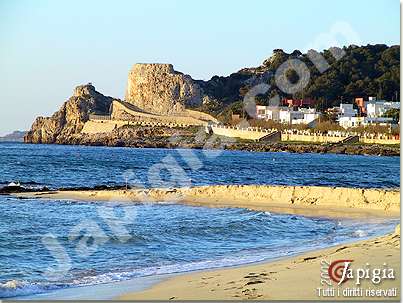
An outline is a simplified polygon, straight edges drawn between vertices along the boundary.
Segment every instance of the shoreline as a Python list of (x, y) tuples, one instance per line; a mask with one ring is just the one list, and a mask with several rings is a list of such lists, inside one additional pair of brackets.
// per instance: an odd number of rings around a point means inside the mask
[[(400, 227), (396, 227), (395, 232), (387, 235), (310, 251), (290, 256), (282, 257), (276, 259), (237, 266), (225, 267), (177, 274), (166, 278), (145, 289), (127, 293), (113, 299), (120, 300), (251, 300), (362, 300), (383, 300), (400, 301)], [(358, 297), (347, 296), (331, 297), (318, 296), (317, 288), (321, 287), (320, 276), (321, 260), (330, 261), (351, 258), (354, 264), (364, 265), (368, 262), (375, 265), (381, 266), (385, 259), (389, 261), (388, 265), (395, 269), (396, 276), (394, 280), (383, 281), (382, 285), (373, 285), (367, 279), (360, 284), (361, 289), (397, 289), (396, 296)], [(354, 281), (348, 281), (340, 287), (342, 295), (344, 289), (355, 287)]]
[[(386, 262), (395, 268), (398, 276), (394, 281), (387, 281), (381, 286), (399, 289), (399, 297), (381, 298), (395, 300), (400, 297), (400, 228), (395, 233), (356, 242), (350, 242), (327, 248), (319, 248), (291, 256), (285, 256), (277, 259), (248, 264), (183, 273), (162, 277), (156, 284), (152, 283), (144, 289), (129, 289), (122, 295), (114, 296), (122, 300), (193, 300), (198, 299), (225, 300), (256, 299), (260, 300), (299, 299), (309, 300), (328, 299), (332, 300), (353, 298), (317, 298), (315, 291), (320, 285), (320, 260), (325, 259), (353, 259), (356, 265), (364, 266), (366, 262), (379, 266)], [(217, 185), (186, 188), (121, 189), (109, 190), (71, 190), (39, 192), (14, 193), (10, 195), (19, 198), (60, 199), (94, 202), (110, 202), (129, 203), (134, 202), (157, 203), (175, 203), (211, 207), (238, 207), (256, 210), (318, 217), (369, 218), (377, 217), (386, 218), (398, 218), (400, 214), (400, 189), (371, 189), (307, 186), (234, 185)], [(381, 299), (377, 297), (367, 299)], [(291, 284), (294, 288), (290, 289)]]
[[(338, 144), (326, 143), (304, 142), (287, 142), (265, 143), (245, 142), (216, 144), (218, 145), (210, 144), (206, 148), (206, 143), (180, 142), (175, 144), (170, 142), (165, 138), (157, 138), (153, 141), (147, 142), (141, 141), (127, 142), (117, 141), (119, 142), (105, 140), (85, 141), (83, 138), (83, 142), (76, 138), (71, 138), (71, 140), (64, 141), (60, 143), (44, 143), (22, 142), (16, 142), (22, 144), (33, 144), (35, 145), (48, 144), (72, 146), (111, 147), (144, 148), (188, 149), (219, 150), (257, 152), (277, 152), (300, 153), (334, 154), (345, 155), (380, 156), (391, 157), (400, 156), (400, 145), (388, 145), (363, 143), (361, 144)], [(0, 142), (1, 143), (17, 143), (15, 142)]]
[[(191, 270), (190, 271), (166, 273), (132, 278), (131, 279), (108, 283), (74, 287), (55, 290), (48, 292), (17, 297), (16, 300), (117, 300), (154, 300), (155, 297), (158, 300), (181, 300), (182, 298), (165, 297), (167, 285), (173, 291), (178, 291), (181, 293), (188, 290), (180, 288), (184, 287), (182, 280), (186, 278), (187, 282), (201, 278), (205, 286), (215, 286), (214, 283), (204, 283), (210, 278), (200, 277), (208, 275), (219, 277), (224, 272), (230, 272), (232, 277), (232, 272), (238, 273), (243, 271), (248, 272), (261, 270), (266, 273), (266, 268), (273, 265), (300, 262), (307, 258), (311, 260), (313, 255), (323, 255), (330, 251), (338, 252), (354, 246), (370, 243), (379, 239), (390, 244), (390, 239), (397, 235), (400, 237), (400, 227), (397, 227), (395, 232), (386, 234), (382, 236), (375, 236), (365, 239), (357, 241), (351, 241), (326, 247), (311, 249), (282, 256), (271, 258), (265, 260), (235, 265)], [(198, 300), (198, 296), (193, 295), (189, 297), (184, 298), (190, 300)], [(238, 300), (242, 298), (223, 298), (225, 299)], [(222, 299), (213, 297), (209, 299), (213, 299)], [(224, 278), (228, 277), (225, 273)], [(161, 298), (158, 294), (162, 294)]]
[(13, 197), (23, 198), (59, 199), (80, 200), (94, 202), (98, 201), (111, 202), (134, 202), (157, 203), (170, 202), (196, 206), (219, 207), (237, 207), (260, 211), (269, 211), (280, 213), (326, 217), (400, 217), (400, 189), (371, 189), (332, 187), (309, 186), (256, 185), (214, 185), (210, 186), (184, 187), (179, 188), (125, 189), (73, 190), (33, 192), (10, 193)]

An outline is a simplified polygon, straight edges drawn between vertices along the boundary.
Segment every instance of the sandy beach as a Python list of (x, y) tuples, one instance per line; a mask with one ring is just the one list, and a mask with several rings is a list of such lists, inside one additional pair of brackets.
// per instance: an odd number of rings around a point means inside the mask
[[(206, 300), (311, 300), (383, 300), (400, 300), (400, 230), (392, 234), (383, 237), (311, 252), (298, 256), (272, 262), (240, 267), (200, 272), (183, 275), (168, 279), (147, 290), (124, 295), (118, 298), (124, 300), (196, 300), (202, 298)], [(360, 287), (364, 289), (390, 289), (397, 288), (397, 296), (389, 297), (382, 296), (374, 297), (365, 296), (357, 298), (352, 296), (328, 297), (318, 296), (317, 288), (321, 287), (320, 276), (321, 260), (335, 261), (340, 259), (349, 259), (354, 260), (352, 266), (362, 266), (368, 263), (380, 266), (385, 262), (396, 270), (396, 278), (392, 280), (387, 280), (376, 286), (367, 280), (361, 283)], [(340, 288), (341, 294), (343, 289), (355, 287), (355, 281), (344, 282)]]
[[(310, 252), (304, 254), (275, 261), (232, 268), (226, 268), (192, 273), (176, 276), (160, 283), (144, 291), (126, 294), (118, 298), (125, 300), (193, 300), (200, 299), (223, 300), (253, 299), (262, 300), (278, 300), (285, 299), (314, 300), (325, 299), (332, 300), (359, 299), (398, 300), (400, 296), (400, 230), (398, 227), (395, 233), (377, 238)], [(230, 186), (207, 186), (188, 188), (164, 189), (98, 190), (80, 191), (63, 191), (13, 194), (18, 197), (27, 198), (31, 197), (39, 198), (64, 199), (92, 201), (148, 202), (152, 203), (171, 202), (212, 207), (242, 207), (250, 209), (311, 216), (355, 218), (360, 217), (399, 217), (400, 205), (400, 190), (343, 188), (331, 187), (232, 185)], [(372, 296), (354, 297), (346, 296), (330, 297), (318, 296), (317, 288), (321, 287), (320, 280), (321, 261), (326, 260), (331, 262), (342, 259), (353, 260), (352, 268), (364, 267), (368, 263), (374, 267), (382, 267), (384, 263), (395, 270), (395, 280), (386, 280), (376, 286), (366, 279), (360, 286), (363, 289), (397, 289), (397, 296)], [(355, 287), (354, 281), (348, 281), (340, 286), (341, 293), (346, 288)]]
[(151, 202), (149, 203), (171, 202), (212, 207), (240, 207), (255, 210), (261, 210), (292, 214), (297, 214), (311, 216), (340, 217), (385, 216), (400, 217), (400, 191), (396, 189), (371, 189), (311, 186), (243, 185), (216, 185), (214, 186), (205, 186), (164, 189), (164, 188), (116, 190), (77, 190), (18, 193), (13, 196), (22, 197), (81, 200), (90, 201)]

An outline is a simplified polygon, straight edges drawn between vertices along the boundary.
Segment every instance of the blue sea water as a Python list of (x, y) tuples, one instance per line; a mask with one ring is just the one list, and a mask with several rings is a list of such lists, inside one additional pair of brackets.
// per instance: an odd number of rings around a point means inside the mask
[[(0, 145), (0, 185), (17, 180), (27, 184), (45, 185), (52, 188), (103, 185), (123, 185), (126, 177), (130, 172), (138, 179), (138, 183), (146, 187), (166, 185), (164, 182), (150, 182), (148, 172), (149, 168), (164, 161), (178, 163), (183, 171), (179, 172), (194, 185), (227, 184), (277, 184), (338, 186), (349, 187), (400, 187), (400, 157), (359, 156), (332, 154), (317, 154), (267, 153), (236, 151), (176, 150), (164, 149), (146, 149), (51, 145), (7, 144)], [(170, 173), (162, 171), (162, 176)]]
[[(0, 194), (0, 298), (8, 298), (79, 286), (114, 282), (140, 277), (202, 269), (236, 265), (260, 261), (382, 234), (392, 231), (399, 220), (369, 219), (364, 220), (313, 218), (234, 208), (210, 208), (178, 205), (173, 203), (148, 204), (144, 203), (102, 202), (96, 203), (49, 199), (18, 199)], [(104, 185), (121, 185), (128, 181), (132, 185), (146, 187), (221, 184), (275, 184), (389, 188), (400, 186), (399, 157), (353, 156), (320, 154), (259, 153), (230, 151), (217, 151), (209, 153), (201, 150), (138, 149), (122, 148), (45, 145), (0, 144), (0, 187), (16, 180), (26, 187), (47, 187), (51, 188)], [(61, 269), (56, 276), (48, 276), (56, 269)]]

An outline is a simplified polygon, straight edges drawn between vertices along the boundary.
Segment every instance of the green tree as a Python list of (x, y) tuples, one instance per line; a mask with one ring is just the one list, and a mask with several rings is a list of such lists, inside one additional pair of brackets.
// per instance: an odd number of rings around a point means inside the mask
[(386, 117), (393, 118), (394, 123), (395, 122), (398, 122), (400, 119), (400, 110), (398, 109), (389, 109), (389, 110), (385, 112), (383, 116)]

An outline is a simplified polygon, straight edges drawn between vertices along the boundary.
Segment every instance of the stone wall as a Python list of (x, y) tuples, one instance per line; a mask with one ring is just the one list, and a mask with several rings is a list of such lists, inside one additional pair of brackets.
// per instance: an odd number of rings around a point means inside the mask
[(364, 137), (360, 137), (359, 140), (359, 142), (367, 144), (379, 144), (394, 145), (398, 145), (400, 144), (400, 140), (391, 138), (391, 139), (374, 138)]
[(284, 141), (285, 142), (289, 141), (300, 142), (323, 143), (344, 143), (343, 140), (347, 143), (352, 143), (356, 142), (370, 144), (400, 145), (400, 141), (398, 138), (390, 136), (359, 136), (358, 134), (352, 133), (334, 131), (327, 134), (314, 133), (310, 134), (304, 131), (282, 131), (281, 136), (270, 138), (270, 134), (274, 134), (277, 130), (273, 129), (263, 129), (251, 127), (247, 128), (232, 127), (220, 125), (211, 125), (207, 131), (210, 129), (215, 135), (258, 141), (266, 141), (265, 138), (267, 136), (270, 142)]
[(213, 133), (219, 136), (223, 136), (248, 140), (253, 140), (258, 141), (261, 139), (274, 132), (274, 130), (255, 130), (252, 128), (247, 129), (243, 128), (232, 127), (215, 125), (210, 127)]
[(118, 101), (114, 100), (111, 107), (112, 111), (109, 116), (101, 115), (90, 115), (89, 120), (85, 123), (81, 133), (87, 134), (106, 133), (111, 132), (115, 129), (125, 125), (142, 126), (154, 127), (183, 128), (195, 126), (206, 126), (210, 122), (218, 122), (215, 118), (208, 114), (191, 110), (187, 110), (175, 115), (162, 115), (152, 114), (134, 110), (128, 107), (125, 102)]
[(85, 123), (83, 128), (81, 132), (83, 134), (90, 134), (109, 133), (116, 129), (126, 125), (131, 126), (155, 127), (174, 128), (186, 128), (194, 126), (194, 125), (175, 123), (177, 122), (169, 122), (147, 121), (135, 121), (113, 120), (90, 120)]
[[(120, 102), (116, 101), (112, 103), (112, 107), (111, 120), (120, 120), (144, 122), (157, 122), (165, 124), (179, 124), (201, 126), (206, 125), (210, 121), (216, 121), (216, 119), (208, 114), (200, 113), (201, 116), (195, 114), (194, 115), (195, 111), (182, 111), (184, 112), (168, 115), (161, 115), (146, 113), (134, 110), (128, 107), (124, 104)], [(197, 119), (203, 117), (205, 120)], [(192, 114), (196, 117), (191, 116)]]
[(282, 133), (281, 136), (281, 141), (298, 141), (303, 142), (324, 143), (334, 143), (339, 142), (347, 138), (347, 136), (337, 136), (319, 135), (315, 135), (317, 134), (312, 135), (296, 134)]
[(193, 118), (204, 121), (216, 123), (219, 123), (219, 121), (215, 118), (209, 114), (203, 112), (187, 109), (186, 108), (185, 113), (186, 115)]
[(88, 121), (85, 123), (81, 133), (88, 134), (107, 133), (111, 132), (116, 128), (123, 126), (126, 123), (122, 121), (100, 120), (99, 120), (97, 121)]

